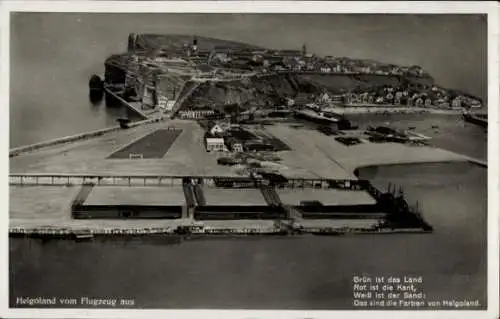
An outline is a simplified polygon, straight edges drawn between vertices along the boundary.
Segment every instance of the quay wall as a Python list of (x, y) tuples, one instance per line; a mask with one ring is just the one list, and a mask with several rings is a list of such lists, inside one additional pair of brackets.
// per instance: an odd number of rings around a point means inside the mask
[[(63, 144), (72, 142), (79, 141), (101, 136), (110, 133), (118, 131), (123, 129), (119, 125), (111, 127), (94, 131), (81, 133), (74, 135), (59, 138), (51, 140), (29, 145), (22, 146), (14, 148), (9, 151), (9, 157), (13, 157), (25, 153), (51, 146)], [(129, 126), (131, 128), (146, 124), (157, 122), (164, 119), (162, 116), (158, 118), (150, 119), (130, 123)]]

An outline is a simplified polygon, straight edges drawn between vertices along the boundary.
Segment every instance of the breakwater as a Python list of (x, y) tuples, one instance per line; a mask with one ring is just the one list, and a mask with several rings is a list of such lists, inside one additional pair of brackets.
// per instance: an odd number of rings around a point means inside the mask
[[(118, 131), (123, 129), (119, 125), (111, 127), (90, 132), (86, 132), (78, 134), (55, 139), (47, 141), (19, 147), (14, 148), (9, 151), (9, 157), (13, 157), (25, 153), (51, 146), (64, 144), (88, 139), (98, 137), (110, 133)], [(131, 128), (143, 125), (158, 122), (165, 119), (161, 117), (158, 117), (130, 123), (127, 127)]]

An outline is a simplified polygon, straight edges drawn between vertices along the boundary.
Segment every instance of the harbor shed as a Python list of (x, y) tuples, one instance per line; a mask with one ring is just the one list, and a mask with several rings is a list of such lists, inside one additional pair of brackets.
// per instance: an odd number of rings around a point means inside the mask
[(79, 203), (76, 199), (72, 207), (72, 213), (74, 218), (79, 219), (175, 219), (187, 214), (186, 200), (182, 187), (173, 186), (169, 187), (137, 186), (132, 187), (114, 186), (104, 186), (91, 189), (83, 188), (78, 197), (81, 197), (84, 192), (88, 192), (84, 201)]
[(204, 220), (221, 220), (225, 219), (229, 220), (240, 219), (275, 219), (284, 217), (285, 213), (280, 210), (268, 205), (260, 189), (261, 188), (228, 188), (206, 187), (200, 187), (197, 193), (197, 200), (198, 204), (195, 211), (195, 219)]
[(386, 215), (378, 211), (375, 199), (365, 191), (361, 190), (346, 190), (318, 188), (281, 188), (276, 191), (282, 203), (287, 206), (291, 206), (301, 212), (304, 219), (377, 219), (382, 218)]

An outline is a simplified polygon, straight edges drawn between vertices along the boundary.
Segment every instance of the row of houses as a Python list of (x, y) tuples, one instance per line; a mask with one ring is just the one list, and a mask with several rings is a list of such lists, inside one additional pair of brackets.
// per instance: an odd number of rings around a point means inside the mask
[(232, 67), (242, 67), (254, 70), (267, 71), (284, 71), (307, 72), (359, 74), (398, 75), (403, 75), (424, 76), (425, 72), (420, 66), (400, 66), (375, 62), (345, 58), (336, 58), (329, 56), (322, 58), (312, 53), (308, 53), (304, 46), (302, 50), (236, 50), (233, 48), (224, 48), (214, 49), (209, 59), (211, 64), (223, 66)]
[(393, 92), (388, 92), (382, 95), (374, 93), (360, 93), (362, 94), (351, 93), (340, 95), (333, 95), (331, 96), (325, 93), (314, 99), (319, 104), (337, 103), (349, 105), (370, 105), (374, 104), (385, 105), (401, 105), (419, 107), (437, 107), (446, 108), (477, 107), (481, 107), (481, 103), (477, 101), (470, 103), (465, 102), (465, 100), (463, 96), (439, 98), (431, 97), (424, 93), (415, 93), (410, 95), (405, 91), (397, 91)]

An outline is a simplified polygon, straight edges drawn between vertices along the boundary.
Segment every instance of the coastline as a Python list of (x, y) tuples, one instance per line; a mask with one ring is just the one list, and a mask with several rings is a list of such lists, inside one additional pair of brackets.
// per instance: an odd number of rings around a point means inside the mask
[(361, 105), (357, 106), (353, 105), (345, 105), (347, 106), (331, 107), (325, 109), (331, 111), (341, 114), (406, 114), (425, 114), (448, 115), (460, 115), (464, 113), (464, 109), (450, 109), (428, 108), (423, 108), (400, 106), (373, 106)]
[[(13, 157), (25, 153), (48, 147), (63, 144), (79, 141), (102, 136), (106, 134), (123, 130), (119, 125), (110, 127), (98, 130), (86, 132), (54, 139), (33, 144), (30, 144), (13, 148), (9, 150), (9, 157)], [(163, 117), (156, 118), (152, 118), (134, 122), (129, 123), (129, 128), (133, 128), (139, 126), (154, 123), (162, 121), (166, 118)]]

